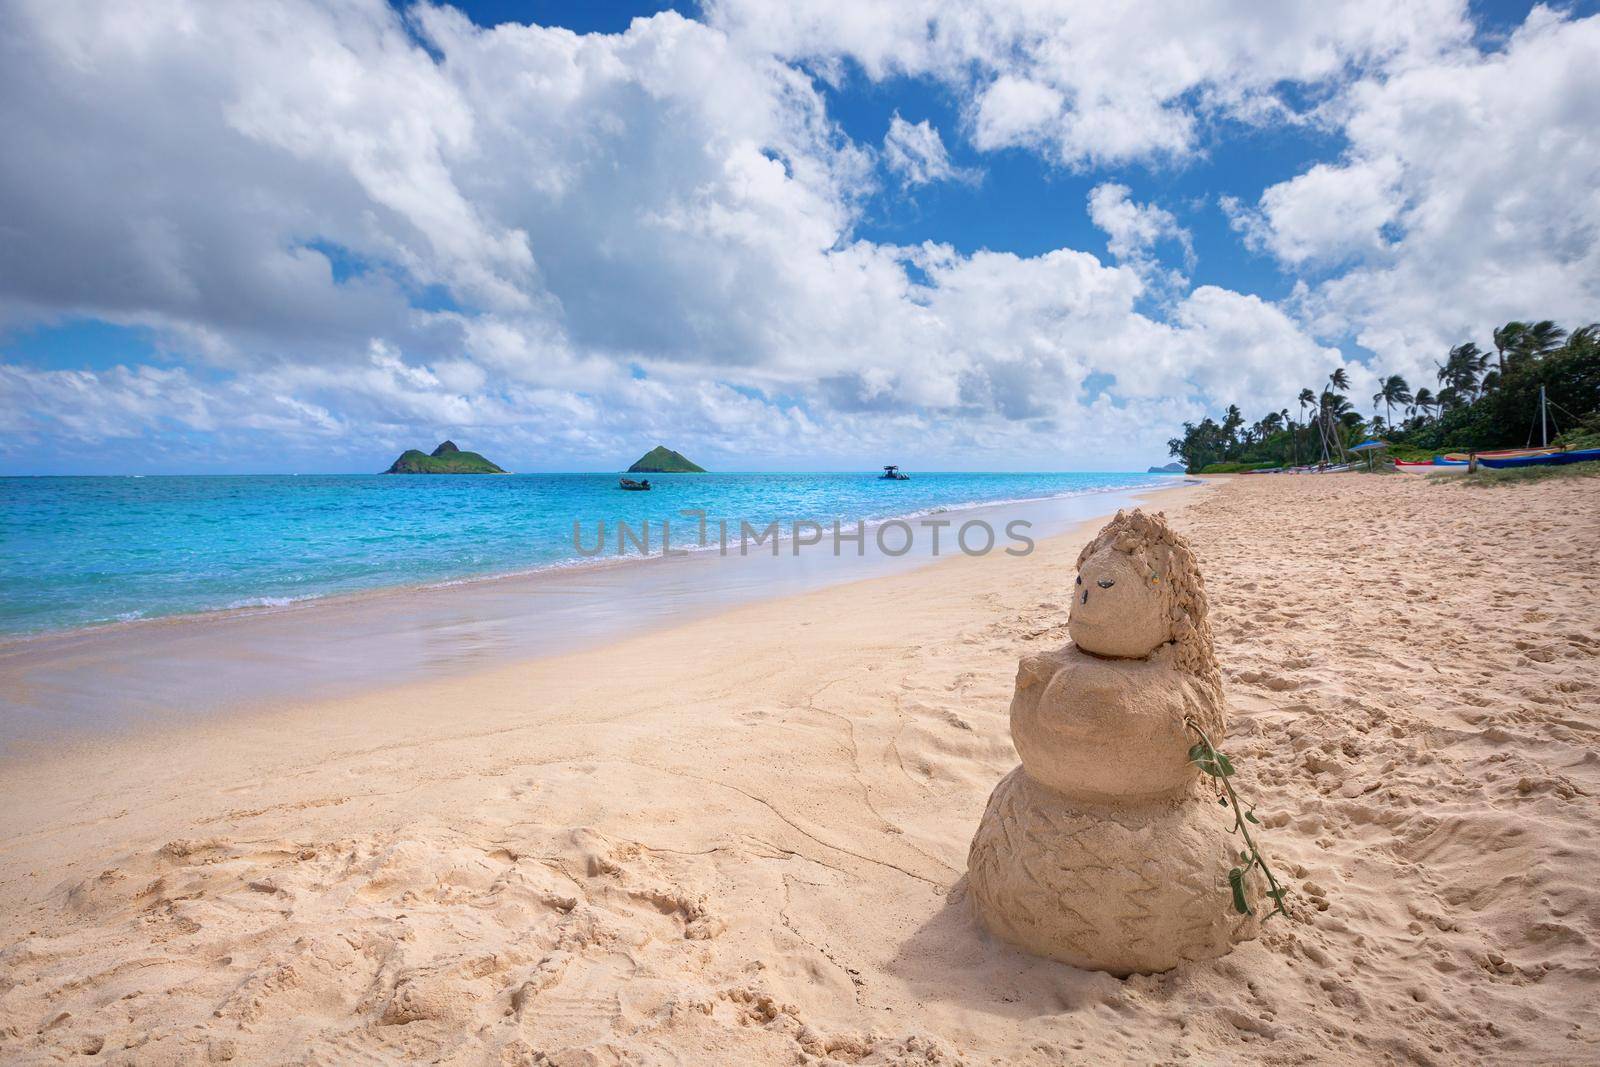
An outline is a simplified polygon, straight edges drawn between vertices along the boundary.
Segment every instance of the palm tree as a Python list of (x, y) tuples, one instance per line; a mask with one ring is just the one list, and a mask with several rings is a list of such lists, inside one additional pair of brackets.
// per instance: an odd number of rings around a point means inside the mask
[(1227, 447), (1230, 452), (1238, 447), (1238, 432), (1245, 424), (1244, 417), (1237, 405), (1229, 405), (1225, 413), (1225, 417), (1221, 427), (1227, 443)]
[(1560, 347), (1567, 333), (1551, 320), (1533, 322), (1513, 321), (1494, 331), (1494, 341), (1498, 356), (1499, 381), (1504, 380), (1507, 370), (1528, 362), (1540, 360)]
[(1395, 404), (1403, 405), (1412, 401), (1412, 395), (1408, 384), (1402, 376), (1394, 374), (1383, 380), (1381, 390), (1375, 395), (1375, 401), (1382, 400), (1389, 415), (1387, 420), (1392, 426), (1392, 409)]
[(1435, 406), (1436, 399), (1430, 389), (1423, 387), (1417, 390), (1412, 401), (1416, 409), (1420, 409), (1426, 418), (1429, 414), (1431, 408)]
[(1336, 392), (1325, 390), (1322, 394), (1320, 400), (1320, 409), (1322, 413), (1336, 419), (1340, 418), (1355, 410), (1346, 397)]
[[(1327, 447), (1336, 447), (1343, 453), (1343, 436), (1339, 429), (1339, 424), (1349, 425), (1353, 416), (1355, 421), (1360, 422), (1359, 415), (1344, 395), (1329, 389), (1322, 392), (1318, 402), (1318, 418)], [(1334, 374), (1342, 376), (1342, 368)], [(1330, 375), (1330, 381), (1335, 376)]]
[(1339, 390), (1349, 389), (1350, 383), (1346, 369), (1342, 366), (1335, 369), (1328, 377), (1329, 386), (1322, 391), (1320, 397), (1310, 396), (1311, 390), (1303, 390), (1300, 396), (1302, 403), (1309, 401), (1315, 404), (1319, 434), (1322, 440), (1324, 457), (1328, 459), (1328, 447), (1330, 443), (1338, 444), (1342, 451), (1342, 445), (1334, 420), (1353, 409)]
[(1475, 398), (1480, 393), (1480, 374), (1487, 365), (1489, 357), (1474, 343), (1468, 342), (1451, 348), (1444, 365), (1437, 364), (1439, 381), (1453, 397)]
[(1517, 348), (1521, 341), (1522, 335), (1528, 330), (1528, 325), (1520, 321), (1512, 321), (1493, 331), (1493, 342), (1497, 351), (1499, 372), (1503, 378), (1506, 368), (1506, 352)]
[(1300, 424), (1309, 425), (1306, 413), (1308, 408), (1313, 408), (1316, 401), (1316, 396), (1313, 390), (1309, 388), (1303, 388), (1300, 392), (1297, 399), (1300, 415)]
[[(1301, 423), (1308, 427), (1309, 423), (1306, 417), (1307, 408), (1314, 408), (1316, 401), (1316, 395), (1312, 389), (1303, 387), (1297, 398), (1301, 416)], [(1296, 439), (1296, 449), (1298, 444), (1298, 433)]]
[(1600, 342), (1600, 323), (1591, 323), (1572, 331), (1567, 338), (1567, 345), (1581, 347), (1591, 345)]
[(1474, 343), (1469, 343), (1463, 346), (1463, 360), (1467, 361), (1470, 356), (1468, 366), (1471, 373), (1477, 380), (1474, 388), (1475, 396), (1481, 396), (1484, 391), (1482, 376), (1489, 363), (1489, 354), (1483, 351)]
[(1560, 347), (1567, 333), (1550, 320), (1543, 320), (1527, 326), (1515, 351), (1519, 361), (1536, 361), (1543, 358)]

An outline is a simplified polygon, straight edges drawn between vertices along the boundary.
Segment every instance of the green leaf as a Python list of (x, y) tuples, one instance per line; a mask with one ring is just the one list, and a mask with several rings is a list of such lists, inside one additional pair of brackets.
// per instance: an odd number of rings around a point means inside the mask
[(1219, 752), (1217, 755), (1217, 760), (1221, 768), (1221, 774), (1224, 776), (1232, 776), (1235, 772), (1232, 764), (1227, 755)]
[(1253, 808), (1244, 813), (1244, 818), (1249, 822), (1256, 825), (1260, 825), (1259, 820), (1253, 815)]
[(1206, 747), (1203, 743), (1197, 743), (1188, 750), (1188, 757), (1191, 762), (1198, 763), (1208, 758)]
[(1241, 914), (1250, 914), (1251, 912), (1246, 899), (1244, 889), (1245, 870), (1236, 867), (1231, 869), (1228, 876), (1235, 910)]

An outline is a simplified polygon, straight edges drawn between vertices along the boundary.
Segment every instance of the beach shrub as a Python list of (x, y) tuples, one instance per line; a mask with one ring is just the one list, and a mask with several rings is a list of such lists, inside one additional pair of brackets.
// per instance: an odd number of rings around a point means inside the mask
[(1188, 752), (1190, 761), (1211, 777), (1218, 788), (1219, 803), (1231, 808), (1236, 823), (1229, 832), (1239, 834), (1245, 846), (1237, 855), (1239, 865), (1229, 871), (1229, 889), (1234, 909), (1241, 914), (1253, 914), (1246, 891), (1246, 880), (1252, 870), (1259, 870), (1267, 883), (1265, 895), (1274, 904), (1263, 919), (1279, 914), (1289, 915), (1284, 901), (1288, 891), (1278, 883), (1250, 832), (1250, 826), (1260, 826), (1252, 805), (1246, 808), (1231, 783), (1236, 770), (1230, 758), (1215, 747), (1202, 729), (1190, 719), (1185, 719), (1186, 725), (1199, 740)]
[(1256, 463), (1224, 462), (1209, 464), (1195, 473), (1204, 474), (1233, 474), (1251, 470), (1268, 469), (1278, 465), (1270, 463)]
[(1578, 423), (1558, 437), (1555, 442), (1573, 450), (1600, 448), (1600, 411), (1596, 411), (1581, 419)]

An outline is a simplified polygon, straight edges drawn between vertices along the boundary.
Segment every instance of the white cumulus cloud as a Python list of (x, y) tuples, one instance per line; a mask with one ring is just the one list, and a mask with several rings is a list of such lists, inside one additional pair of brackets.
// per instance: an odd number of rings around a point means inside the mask
[(1093, 223), (1108, 235), (1107, 248), (1114, 258), (1133, 267), (1149, 279), (1173, 288), (1181, 288), (1188, 280), (1179, 270), (1163, 271), (1155, 252), (1157, 244), (1168, 240), (1180, 247), (1184, 265), (1192, 270), (1195, 259), (1192, 236), (1171, 212), (1155, 204), (1142, 204), (1130, 199), (1131, 190), (1125, 185), (1109, 182), (1093, 187), (1088, 198), (1088, 210)]
[(883, 145), (884, 163), (907, 187), (952, 179), (968, 180), (972, 177), (965, 171), (952, 165), (946, 148), (938, 131), (927, 119), (913, 124), (906, 120), (897, 111), (893, 114)]
[[(1595, 188), (1593, 22), (1540, 13), (1496, 56), (1474, 51), (1462, 4), (1448, 0), (1320, 5), (881, 2), (710, 3), (703, 22), (664, 12), (611, 36), (512, 23), (486, 30), (446, 5), (395, 9), (381, 0), (240, 5), (190, 0), (11, 0), (0, 14), (0, 410), (13, 456), (45, 442), (89, 455), (98, 441), (204, 432), (223, 458), (275, 452), (364, 457), (440, 435), (464, 436), (515, 465), (607, 465), (661, 439), (717, 459), (812, 465), (916, 445), (927, 458), (975, 465), (1143, 466), (1182, 421), (1227, 402), (1279, 406), (1342, 359), (1313, 329), (1418, 352), (1454, 322), (1507, 309), (1560, 316), (1593, 300)], [(1219, 122), (1334, 122), (1349, 136), (1347, 153), (1234, 207), (1239, 226), (1289, 270), (1320, 271), (1288, 308), (1212, 285), (1190, 291), (1172, 258), (1193, 269), (1189, 230), (1168, 206), (1136, 200), (1124, 182), (1100, 181), (1087, 208), (1108, 237), (1109, 261), (1072, 247), (1033, 253), (870, 240), (862, 220), (888, 169), (896, 188), (971, 177), (953, 164), (944, 137), (964, 137), (976, 150), (1024, 149), (1065, 167), (1194, 158)], [(882, 147), (854, 142), (830, 114), (823, 77), (847, 80), (855, 64), (871, 78), (930, 78), (956, 97), (959, 130), (893, 116)], [(44, 367), (10, 355), (4, 335), (81, 317), (150, 329), (161, 356), (106, 369)], [(1316, 102), (1292, 107), (1289, 82)]]
[(1326, 336), (1349, 334), (1378, 355), (1381, 364), (1425, 381), (1450, 345), (1472, 339), (1487, 347), (1492, 328), (1509, 320), (1552, 318), (1571, 326), (1600, 318), (1600, 80), (1600, 16), (1577, 20), (1539, 6), (1500, 50), (1485, 53), (1469, 48), (1352, 87), (1339, 114), (1350, 147), (1338, 162), (1319, 164), (1264, 191), (1254, 208), (1237, 208), (1235, 218), (1256, 244), (1290, 267), (1331, 267), (1305, 285), (1299, 303), (1308, 320)]
[(708, 0), (707, 19), (748, 47), (788, 58), (831, 64), (848, 57), (876, 81), (899, 75), (935, 78), (969, 97), (974, 141), (980, 148), (1031, 147), (1069, 166), (1190, 155), (1201, 149), (1201, 127), (1215, 115), (1251, 122), (1295, 116), (1295, 110), (1281, 92), (1287, 82), (1314, 89), (1336, 84), (1355, 66), (1408, 66), (1471, 38), (1464, 0), (1349, 0), (1340, 4), (1290, 3), (1264, 5), (1246, 0), (1137, 0), (1125, 3), (1084, 3), (1066, 0), (803, 0), (776, 5), (763, 0)]

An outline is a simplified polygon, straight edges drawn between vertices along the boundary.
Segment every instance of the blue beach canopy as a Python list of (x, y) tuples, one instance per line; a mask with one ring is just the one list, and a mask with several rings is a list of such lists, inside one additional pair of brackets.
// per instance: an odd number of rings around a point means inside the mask
[(1351, 447), (1348, 451), (1360, 451), (1378, 449), (1387, 447), (1387, 442), (1375, 439), (1370, 439)]

